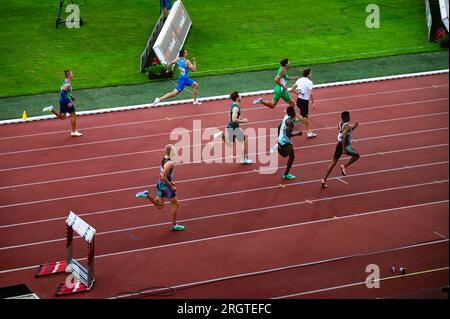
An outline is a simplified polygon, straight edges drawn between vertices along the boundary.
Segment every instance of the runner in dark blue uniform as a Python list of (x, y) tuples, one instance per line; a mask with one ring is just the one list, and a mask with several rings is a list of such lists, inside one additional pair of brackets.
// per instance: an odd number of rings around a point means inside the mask
[(352, 127), (349, 123), (350, 121), (350, 113), (346, 111), (341, 113), (341, 117), (342, 121), (338, 125), (338, 140), (332, 162), (329, 166), (325, 177), (322, 181), (322, 187), (325, 188), (327, 187), (327, 179), (329, 175), (339, 160), (343, 153), (351, 156), (350, 160), (347, 163), (340, 166), (342, 175), (346, 176), (346, 168), (358, 160), (360, 156), (358, 152), (353, 148), (351, 144), (352, 140), (352, 133), (359, 125), (357, 121)]
[(60, 105), (60, 112), (56, 111), (53, 106), (50, 106), (43, 108), (43, 112), (50, 112), (62, 120), (66, 119), (66, 114), (69, 114), (71, 119), (71, 125), (72, 129), (71, 134), (72, 137), (78, 137), (83, 135), (77, 131), (77, 118), (75, 106), (72, 102), (77, 99), (72, 95), (72, 89), (71, 82), (73, 78), (73, 74), (71, 70), (64, 70), (65, 78), (62, 83), (61, 86), (59, 103)]
[(135, 197), (142, 198), (146, 198), (150, 200), (158, 209), (162, 209), (164, 206), (164, 198), (168, 198), (172, 206), (172, 224), (170, 229), (174, 231), (180, 231), (185, 229), (185, 227), (181, 225), (177, 224), (177, 213), (179, 206), (178, 201), (176, 197), (176, 188), (173, 182), (173, 175), (174, 165), (170, 157), (174, 152), (174, 146), (170, 144), (165, 147), (165, 155), (161, 162), (160, 171), (160, 177), (157, 182), (156, 187), (156, 196), (149, 194), (148, 190), (141, 192), (137, 193)]

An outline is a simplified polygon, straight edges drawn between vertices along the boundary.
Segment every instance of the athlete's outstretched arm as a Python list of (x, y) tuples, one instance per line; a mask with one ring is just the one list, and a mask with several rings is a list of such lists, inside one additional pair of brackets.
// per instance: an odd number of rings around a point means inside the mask
[(293, 94), (298, 96), (297, 87), (297, 82), (295, 82), (291, 89), (292, 94)]

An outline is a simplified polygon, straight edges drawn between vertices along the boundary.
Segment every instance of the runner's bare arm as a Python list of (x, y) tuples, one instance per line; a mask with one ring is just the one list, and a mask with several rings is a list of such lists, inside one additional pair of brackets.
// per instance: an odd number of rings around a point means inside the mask
[(281, 83), (281, 76), (279, 75), (277, 75), (274, 80), (275, 83), (279, 85), (286, 91), (287, 89), (287, 87)]
[(192, 72), (196, 72), (196, 59), (197, 58), (193, 57), (193, 64), (188, 60), (187, 59), (187, 63), (186, 63), (188, 67)]
[(294, 132), (294, 123), (291, 118), (286, 121), (287, 128), (286, 133), (286, 135), (290, 138), (294, 136), (301, 136), (302, 134), (302, 132), (300, 131)]
[(232, 119), (233, 123), (247, 123), (248, 121), (248, 119), (244, 118), (242, 119), (238, 118), (238, 112), (237, 108), (233, 108)]
[(174, 184), (168, 180), (168, 175), (170, 171), (173, 167), (173, 163), (170, 161), (169, 161), (164, 165), (164, 169), (162, 174), (161, 179), (164, 183), (172, 189), (172, 191), (176, 192), (176, 188)]
[(344, 154), (347, 154), (346, 149), (346, 143), (347, 135), (350, 129), (351, 129), (350, 126), (348, 126), (344, 129), (343, 133), (342, 140), (341, 144), (342, 142), (342, 147)]
[(295, 82), (291, 89), (291, 93), (297, 96), (298, 96), (297, 87), (297, 82)]
[(167, 65), (167, 70), (173, 69), (174, 65), (177, 63), (178, 59), (179, 58), (176, 58)]

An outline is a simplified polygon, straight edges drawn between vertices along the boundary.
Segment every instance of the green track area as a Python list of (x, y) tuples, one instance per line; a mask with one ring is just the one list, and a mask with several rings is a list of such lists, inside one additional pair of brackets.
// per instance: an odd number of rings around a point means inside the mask
[[(293, 65), (309, 65), (421, 52), (440, 51), (438, 45), (427, 41), (424, 0), (379, 0), (375, 3), (380, 7), (381, 25), (380, 29), (368, 29), (365, 24), (367, 14), (366, 7), (370, 2), (363, 0), (259, 0), (234, 1), (184, 0), (185, 5), (193, 21), (193, 26), (186, 43), (191, 55), (198, 58), (198, 72), (195, 76), (215, 75), (274, 69), (281, 58), (289, 57)], [(148, 79), (138, 72), (140, 55), (159, 15), (159, 1), (137, 0), (130, 1), (116, 0), (79, 0), (81, 15), (85, 23), (80, 29), (68, 29), (63, 25), (55, 29), (58, 1), (15, 0), (3, 2), (0, 8), (0, 97), (17, 96), (58, 91), (64, 69), (73, 69), (75, 77), (73, 85), (77, 89), (148, 83)]]
[[(313, 79), (316, 84), (392, 75), (444, 69), (448, 69), (449, 53), (443, 52), (425, 53), (333, 63), (313, 66)], [(161, 82), (155, 82), (130, 86), (122, 86), (94, 89), (79, 90), (75, 85), (74, 94), (78, 99), (75, 103), (78, 111), (151, 103), (153, 102), (154, 98), (174, 89), (174, 84), (166, 80)], [(227, 94), (234, 90), (245, 92), (273, 89), (274, 85), (273, 79), (276, 73), (276, 69), (271, 70), (241, 73), (217, 76), (206, 76), (198, 79), (200, 86), (199, 95), (203, 97)], [(28, 96), (0, 98), (0, 120), (20, 118), (25, 109), (30, 116), (42, 115), (42, 107), (52, 104), (58, 107), (59, 93), (47, 93)], [(192, 98), (188, 88), (175, 99), (188, 99)], [(300, 68), (296, 67), (289, 71), (289, 75), (300, 75)], [(292, 85), (292, 80), (287, 84)]]

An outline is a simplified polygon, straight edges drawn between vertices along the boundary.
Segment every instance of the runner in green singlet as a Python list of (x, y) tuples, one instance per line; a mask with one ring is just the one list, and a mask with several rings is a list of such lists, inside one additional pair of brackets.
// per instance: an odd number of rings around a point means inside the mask
[[(277, 85), (274, 90), (274, 95), (272, 101), (264, 101), (261, 97), (253, 101), (254, 105), (260, 104), (264, 105), (272, 109), (274, 109), (278, 103), (279, 100), (282, 99), (287, 103), (289, 107), (293, 107), (295, 110), (295, 104), (292, 100), (286, 85), (288, 80), (296, 80), (300, 77), (288, 77), (287, 71), (289, 68), (289, 63), (288, 59), (285, 59), (280, 62), (281, 66), (278, 70), (277, 74), (274, 80)], [(294, 121), (297, 122), (299, 121), (298, 117), (296, 116)]]

